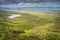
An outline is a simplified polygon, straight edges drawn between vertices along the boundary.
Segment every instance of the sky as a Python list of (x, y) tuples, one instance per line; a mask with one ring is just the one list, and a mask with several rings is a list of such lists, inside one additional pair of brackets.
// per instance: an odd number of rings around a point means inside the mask
[(0, 0), (0, 7), (60, 7), (60, 0)]
[(18, 4), (22, 2), (27, 3), (35, 3), (46, 2), (60, 2), (60, 0), (0, 0), (0, 5), (5, 4)]

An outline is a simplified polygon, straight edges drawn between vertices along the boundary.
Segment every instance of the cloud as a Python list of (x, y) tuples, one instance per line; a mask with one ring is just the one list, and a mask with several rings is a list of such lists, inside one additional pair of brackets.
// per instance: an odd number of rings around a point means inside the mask
[(18, 4), (22, 2), (27, 3), (37, 3), (44, 2), (42, 3), (47, 2), (60, 2), (60, 0), (0, 0), (0, 5), (6, 4), (4, 5), (11, 4)]
[(0, 5), (0, 7), (7, 7), (11, 8), (12, 6), (13, 8), (20, 7), (60, 7), (60, 4), (53, 2), (55, 3), (51, 2), (43, 3), (44, 2), (36, 3), (26, 3), (22, 2), (18, 4), (14, 4), (6, 5)]
[(60, 7), (60, 4), (59, 4), (55, 2), (54, 3), (52, 2), (42, 3), (44, 2), (36, 3), (24, 3), (22, 2), (16, 5), (19, 7)]
[[(0, 5), (0, 10), (27, 10), (27, 9), (30, 10), (31, 9), (31, 10), (34, 10), (37, 9), (37, 10), (42, 10), (42, 9), (45, 10), (45, 9), (48, 10), (49, 8), (50, 10), (53, 9), (53, 10), (58, 10), (58, 7), (60, 7), (60, 4), (56, 3), (55, 2), (53, 3), (53, 2), (45, 2), (45, 3), (41, 2), (40, 3), (24, 3), (24, 2), (22, 2), (18, 4)], [(52, 8), (50, 9), (50, 8)]]

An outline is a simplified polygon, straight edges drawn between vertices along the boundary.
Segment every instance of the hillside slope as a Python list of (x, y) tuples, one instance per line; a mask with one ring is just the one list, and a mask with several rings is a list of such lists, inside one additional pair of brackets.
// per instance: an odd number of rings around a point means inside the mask
[[(40, 11), (42, 12), (36, 11), (23, 11), (25, 10), (21, 11), (15, 11), (11, 10), (13, 11), (0, 11), (0, 40), (60, 40), (60, 22), (59, 24), (60, 20), (60, 15), (59, 17), (60, 13), (59, 15), (60, 12), (44, 12)], [(17, 14), (21, 15), (21, 16), (11, 19), (7, 17), (11, 16), (11, 14)]]

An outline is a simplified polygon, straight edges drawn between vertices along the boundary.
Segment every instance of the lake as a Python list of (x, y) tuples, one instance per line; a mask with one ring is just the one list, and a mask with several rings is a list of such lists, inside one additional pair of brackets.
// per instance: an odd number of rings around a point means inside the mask
[(0, 10), (50, 10), (54, 11), (52, 10), (60, 11), (60, 7), (19, 7), (15, 8), (11, 7), (13, 8), (1, 7)]

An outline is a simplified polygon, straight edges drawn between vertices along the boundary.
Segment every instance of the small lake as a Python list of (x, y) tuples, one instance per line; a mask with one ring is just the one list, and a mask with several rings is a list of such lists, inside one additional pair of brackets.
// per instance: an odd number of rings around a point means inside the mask
[(11, 14), (11, 15), (7, 17), (10, 19), (14, 19), (14, 18), (22, 16), (23, 15), (17, 14)]

